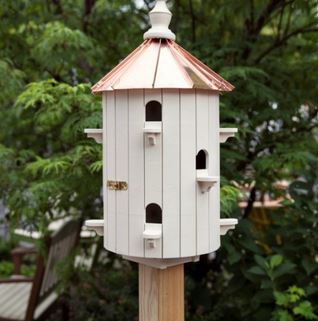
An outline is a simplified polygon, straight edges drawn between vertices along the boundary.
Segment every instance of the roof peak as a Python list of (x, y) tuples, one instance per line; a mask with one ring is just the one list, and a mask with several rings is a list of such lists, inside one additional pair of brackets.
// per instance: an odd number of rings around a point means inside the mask
[(168, 8), (165, 0), (157, 0), (155, 5), (153, 9), (149, 14), (152, 27), (144, 34), (144, 39), (155, 39), (155, 38), (175, 40), (176, 38), (175, 34), (169, 29), (169, 26), (172, 18), (172, 14)]

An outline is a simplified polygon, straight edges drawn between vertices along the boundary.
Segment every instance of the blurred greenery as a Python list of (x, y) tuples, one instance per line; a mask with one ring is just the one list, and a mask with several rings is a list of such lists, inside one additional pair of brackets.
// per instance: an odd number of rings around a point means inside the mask
[[(317, 164), (318, 60), (318, 0), (176, 0), (168, 2), (174, 15), (172, 26), (179, 43), (236, 86), (236, 91), (221, 97), (221, 122), (223, 127), (239, 127), (237, 138), (221, 146), (222, 196), (222, 216), (240, 218), (240, 223), (235, 231), (222, 239), (222, 247), (213, 261), (210, 256), (202, 257), (200, 263), (187, 265), (186, 310), (188, 320), (244, 320), (267, 321), (312, 320), (317, 318), (318, 300)], [(83, 129), (101, 127), (101, 98), (92, 96), (89, 88), (142, 41), (142, 34), (148, 27), (148, 12), (155, 1), (112, 0), (20, 0), (16, 1), (2, 0), (0, 6), (0, 120), (0, 196), (7, 208), (11, 225), (22, 222), (46, 233), (49, 221), (63, 216), (98, 217), (102, 216), (101, 181), (101, 147), (84, 136)], [(76, 270), (70, 280), (69, 301), (75, 308), (76, 320), (135, 320), (138, 313), (136, 297), (137, 279), (136, 266), (109, 254), (89, 272)], [(285, 198), (283, 207), (267, 213), (270, 223), (263, 231), (256, 229), (252, 214), (257, 196), (266, 194)], [(248, 198), (248, 205), (242, 213), (237, 206), (238, 186), (252, 186)], [(290, 182), (288, 194), (277, 187), (275, 183), (283, 180)], [(1, 263), (0, 273), (8, 274), (11, 268), (7, 263)], [(1, 247), (1, 261), (9, 259)]]

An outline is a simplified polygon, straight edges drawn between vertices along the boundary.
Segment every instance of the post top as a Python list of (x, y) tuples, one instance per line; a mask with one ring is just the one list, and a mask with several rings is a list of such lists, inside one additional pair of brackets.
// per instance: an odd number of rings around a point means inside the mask
[(172, 14), (168, 8), (165, 0), (157, 0), (154, 8), (149, 14), (152, 27), (144, 34), (144, 39), (154, 39), (154, 38), (175, 40), (176, 38), (175, 34), (169, 29), (170, 21), (171, 23)]

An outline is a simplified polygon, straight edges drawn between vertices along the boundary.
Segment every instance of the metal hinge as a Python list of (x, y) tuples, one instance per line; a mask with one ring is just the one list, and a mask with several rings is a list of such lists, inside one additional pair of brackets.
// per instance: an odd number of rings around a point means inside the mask
[(108, 181), (107, 184), (108, 189), (111, 190), (127, 190), (128, 188), (128, 183), (124, 181)]

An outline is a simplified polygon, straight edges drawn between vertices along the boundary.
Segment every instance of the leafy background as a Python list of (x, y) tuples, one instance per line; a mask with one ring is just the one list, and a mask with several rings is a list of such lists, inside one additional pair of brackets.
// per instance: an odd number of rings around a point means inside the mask
[[(174, 15), (172, 26), (179, 43), (236, 86), (235, 92), (222, 96), (221, 124), (240, 128), (237, 139), (222, 145), (222, 216), (227, 217), (239, 217), (239, 227), (230, 235), (223, 238), (223, 246), (214, 259), (210, 256), (202, 257), (200, 263), (187, 266), (186, 308), (187, 320), (277, 320), (281, 321), (317, 319), (318, 299), (317, 165), (318, 35), (318, 2), (314, 0), (213, 0), (177, 0), (168, 2)], [(18, 222), (45, 231), (49, 222), (59, 216), (102, 217), (101, 182), (101, 147), (84, 137), (83, 129), (101, 127), (100, 98), (92, 96), (89, 88), (142, 41), (142, 33), (149, 28), (147, 14), (155, 1), (107, 0), (2, 0), (0, 7), (0, 120), (0, 196), (7, 209), (7, 218), (13, 225)], [(97, 262), (90, 273), (80, 270), (64, 274), (68, 285), (69, 301), (74, 308), (75, 320), (133, 320), (137, 318), (137, 267), (110, 254)], [(266, 211), (267, 223), (261, 227), (257, 225), (253, 214), (255, 201), (265, 195), (283, 198), (283, 207)], [(249, 186), (248, 205), (243, 211), (238, 208), (239, 186)], [(7, 264), (9, 244), (4, 244), (1, 248), (1, 268), (4, 275), (12, 269)], [(278, 189), (275, 183), (284, 180), (290, 184), (288, 190)]]

